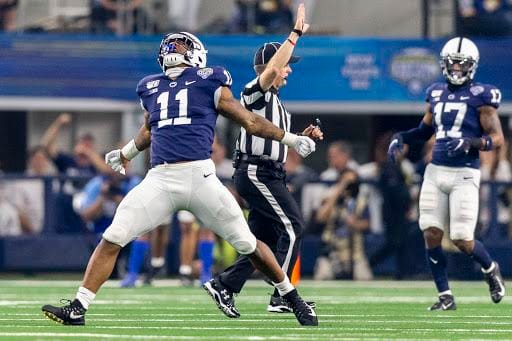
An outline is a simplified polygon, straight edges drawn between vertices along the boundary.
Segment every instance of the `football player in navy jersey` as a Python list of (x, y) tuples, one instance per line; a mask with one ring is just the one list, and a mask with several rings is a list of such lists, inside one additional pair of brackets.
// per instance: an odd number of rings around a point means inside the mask
[(480, 265), (494, 303), (499, 303), (505, 295), (505, 289), (498, 263), (492, 259), (482, 243), (473, 237), (478, 215), (480, 174), (479, 167), (479, 152), (498, 148), (503, 144), (504, 138), (497, 110), (501, 100), (501, 91), (493, 85), (480, 83), (473, 80), (479, 61), (479, 52), (475, 44), (467, 38), (458, 37), (450, 40), (444, 45), (440, 54), (440, 65), (446, 81), (432, 84), (426, 91), (427, 110), (419, 127), (395, 135), (388, 149), (388, 156), (394, 160), (402, 153), (404, 144), (425, 142), (435, 133), (435, 141), (432, 160), (426, 169), (421, 190), (419, 202), (420, 213), (419, 224), (424, 236), (427, 250), (427, 258), (439, 295), (438, 301), (431, 306), (428, 310), (456, 310), (454, 298), (449, 286), (446, 271), (446, 259), (442, 251), (441, 242), (445, 228), (449, 227), (450, 238), (457, 247)]
[[(85, 313), (100, 287), (109, 278), (120, 249), (138, 236), (155, 228), (177, 210), (187, 210), (194, 214), (201, 222), (230, 243), (240, 254), (247, 255), (258, 269), (272, 280), (279, 292), (291, 305), (300, 325), (318, 325), (316, 314), (301, 298), (280, 267), (268, 246), (254, 237), (236, 200), (216, 176), (214, 163), (210, 158), (215, 126), (218, 113), (237, 122), (254, 135), (274, 139), (295, 149), (304, 157), (315, 151), (315, 143), (310, 138), (285, 132), (265, 119), (248, 111), (234, 98), (230, 89), (232, 80), (228, 71), (221, 67), (206, 67), (206, 50), (198, 37), (186, 32), (167, 34), (161, 42), (158, 59), (163, 73), (147, 76), (137, 84), (137, 92), (145, 112), (145, 121), (136, 137), (120, 150), (110, 151), (105, 157), (107, 163), (116, 171), (124, 171), (123, 165), (145, 149), (151, 146), (151, 160), (152, 168), (141, 183), (128, 193), (119, 205), (112, 223), (103, 234), (103, 238), (92, 255), (86, 270), (82, 285), (77, 292), (76, 298), (63, 307), (46, 305), (41, 309), (48, 318), (67, 325), (85, 325)], [(219, 304), (219, 308), (231, 317), (237, 312), (233, 307)]]

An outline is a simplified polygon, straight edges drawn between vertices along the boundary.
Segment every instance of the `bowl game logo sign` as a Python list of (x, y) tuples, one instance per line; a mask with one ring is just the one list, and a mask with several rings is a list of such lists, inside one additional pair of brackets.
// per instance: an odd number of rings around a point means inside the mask
[(425, 87), (429, 85), (440, 76), (440, 70), (437, 55), (433, 53), (428, 49), (424, 48), (407, 48), (402, 50), (391, 58), (390, 65), (390, 74), (393, 79), (407, 86), (409, 92), (414, 95), (418, 95), (424, 91)]
[(369, 90), (371, 86), (372, 81), (380, 77), (380, 70), (376, 62), (376, 55), (369, 53), (365, 54), (361, 53), (353, 53), (346, 56), (340, 71), (343, 78), (348, 79), (351, 90)]

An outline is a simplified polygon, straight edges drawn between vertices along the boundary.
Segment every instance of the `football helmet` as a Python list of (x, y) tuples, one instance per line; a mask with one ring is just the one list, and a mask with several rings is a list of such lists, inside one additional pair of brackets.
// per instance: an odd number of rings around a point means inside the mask
[(160, 45), (158, 57), (158, 62), (163, 71), (165, 72), (167, 68), (173, 67), (181, 64), (185, 64), (194, 67), (205, 67), (207, 59), (206, 55), (207, 51), (201, 41), (193, 34), (186, 32), (180, 32), (176, 33), (170, 33), (164, 36)]
[(469, 39), (461, 37), (457, 37), (448, 41), (441, 50), (440, 57), (440, 65), (444, 76), (448, 82), (454, 85), (461, 85), (473, 79), (479, 62), (479, 52), (477, 46)]

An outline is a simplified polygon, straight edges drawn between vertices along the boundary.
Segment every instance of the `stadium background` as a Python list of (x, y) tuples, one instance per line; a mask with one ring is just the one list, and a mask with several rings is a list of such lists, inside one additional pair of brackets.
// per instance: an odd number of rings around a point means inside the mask
[[(57, 144), (63, 151), (71, 151), (76, 138), (87, 131), (93, 133), (101, 153), (111, 150), (118, 141), (131, 139), (141, 122), (141, 114), (134, 89), (138, 80), (147, 74), (159, 72), (155, 54), (162, 32), (174, 27), (166, 11), (167, 1), (142, 1), (149, 21), (139, 28), (139, 34), (91, 34), (88, 24), (89, 0), (22, 0), (18, 4), (16, 30), (0, 34), (0, 146), (0, 167), (3, 171), (2, 184), (6, 189), (13, 182), (23, 180), (29, 148), (39, 144), (44, 131), (61, 112), (71, 112), (73, 119), (70, 128), (62, 131)], [(360, 164), (370, 162), (380, 133), (416, 126), (422, 112), (424, 90), (431, 82), (442, 79), (438, 65), (438, 53), (443, 43), (462, 29), (459, 1), (401, 0), (358, 1), (309, 1), (312, 32), (299, 41), (296, 51), (303, 59), (294, 69), (289, 85), (282, 91), (282, 97), (294, 118), (293, 127), (297, 130), (318, 117), (322, 120), (326, 139), (305, 163), (319, 173), (327, 168), (326, 154), (329, 143), (342, 139), (352, 144), (354, 159)], [(0, 271), (22, 273), (77, 271), (83, 270), (96, 238), (72, 226), (60, 226), (55, 198), (61, 190), (52, 177), (30, 179), (43, 183), (44, 223), (41, 233), (5, 237), (0, 240)], [(195, 31), (208, 48), (209, 65), (224, 65), (232, 74), (235, 95), (253, 77), (251, 64), (253, 51), (265, 40), (283, 41), (284, 34), (227, 33), (225, 29), (236, 8), (235, 1), (225, 0), (199, 1)], [(512, 90), (512, 81), (508, 75), (512, 70), (512, 38), (482, 35), (474, 39), (482, 53), (476, 79), (497, 85), (505, 96), (499, 111), (507, 137), (512, 105), (508, 97)], [(509, 221), (498, 221), (499, 192), (508, 197), (509, 182), (489, 182), (482, 187), (488, 188), (485, 210), (490, 211), (482, 237), (491, 253), (501, 264), (505, 276), (511, 276), (512, 263)], [(421, 237), (412, 218), (407, 253), (413, 268), (407, 278), (428, 278)], [(320, 254), (321, 239), (317, 234), (306, 235), (302, 259), (303, 275), (311, 277), (316, 258)], [(478, 270), (456, 253), (450, 253), (450, 274), (461, 279), (479, 279)], [(177, 228), (168, 249), (168, 276), (177, 274)], [(383, 233), (377, 229), (365, 235), (366, 252), (370, 254), (383, 243)], [(388, 277), (394, 274), (394, 263), (391, 259), (373, 269), (375, 277)], [(223, 125), (220, 133), (229, 149), (234, 145), (235, 127)], [(146, 167), (140, 157), (134, 168), (141, 174)], [(70, 244), (74, 246), (64, 258), (58, 250)], [(421, 159), (421, 149), (411, 153), (412, 162)]]

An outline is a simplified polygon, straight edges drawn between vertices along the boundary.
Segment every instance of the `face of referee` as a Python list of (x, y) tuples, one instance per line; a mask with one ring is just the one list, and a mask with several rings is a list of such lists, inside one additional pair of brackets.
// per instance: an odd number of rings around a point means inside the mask
[(292, 73), (292, 69), (288, 63), (287, 65), (282, 68), (281, 69), (279, 73), (275, 79), (273, 83), (273, 86), (277, 89), (287, 84), (287, 79), (290, 73)]

